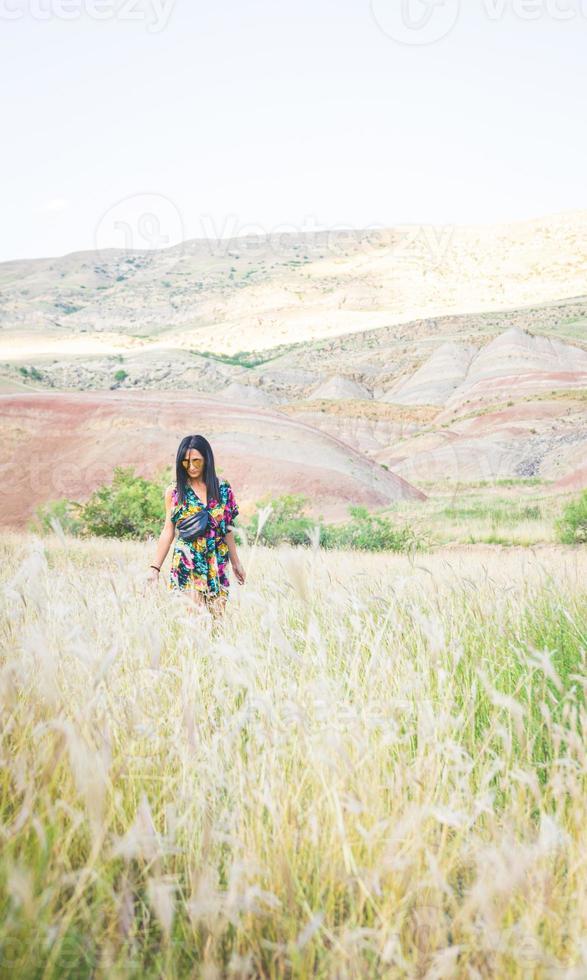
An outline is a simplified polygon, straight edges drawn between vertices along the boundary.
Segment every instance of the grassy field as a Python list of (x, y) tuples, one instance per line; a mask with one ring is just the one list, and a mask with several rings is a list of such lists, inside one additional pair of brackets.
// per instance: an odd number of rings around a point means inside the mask
[(193, 618), (162, 586), (146, 592), (145, 575), (153, 548), (134, 542), (40, 538), (2, 533), (2, 615), (0, 829), (0, 976), (5, 977), (230, 977), (581, 978), (587, 976), (587, 800), (586, 753), (587, 549), (548, 545), (519, 548), (462, 544), (417, 557), (241, 547), (249, 581), (233, 590), (223, 625), (215, 631), (206, 617)]
[(422, 486), (429, 499), (423, 502), (402, 501), (382, 511), (386, 516), (397, 518), (399, 524), (407, 523), (424, 536), (434, 547), (461, 544), (488, 544), (525, 547), (556, 543), (555, 522), (561, 515), (566, 504), (577, 497), (577, 493), (564, 495), (550, 493), (536, 480), (504, 480), (491, 486), (483, 482), (461, 486), (440, 485)]

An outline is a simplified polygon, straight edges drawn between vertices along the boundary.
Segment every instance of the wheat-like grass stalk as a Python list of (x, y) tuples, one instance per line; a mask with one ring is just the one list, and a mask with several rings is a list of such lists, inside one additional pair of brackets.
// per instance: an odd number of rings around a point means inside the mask
[(318, 549), (241, 547), (249, 576), (245, 587), (234, 586), (221, 629), (213, 635), (160, 588), (144, 598), (145, 546), (135, 543), (3, 535), (0, 703), (2, 718), (0, 797), (0, 972), (2, 976), (459, 977), (582, 977), (587, 973), (585, 855), (587, 836), (585, 721), (586, 555), (578, 549), (548, 548), (536, 552), (475, 549), (416, 557), (325, 552)]

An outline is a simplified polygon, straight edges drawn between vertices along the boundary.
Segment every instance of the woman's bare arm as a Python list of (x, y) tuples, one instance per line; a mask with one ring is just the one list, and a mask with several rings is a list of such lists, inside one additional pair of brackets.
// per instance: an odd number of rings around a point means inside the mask
[[(165, 519), (163, 527), (159, 537), (153, 564), (160, 568), (165, 560), (167, 554), (175, 536), (175, 526), (171, 520), (172, 504), (172, 493), (173, 489), (171, 485), (165, 492)], [(157, 574), (154, 568), (152, 573)]]
[(228, 548), (230, 561), (236, 576), (237, 580), (240, 584), (244, 584), (246, 576), (246, 574), (238, 556), (235, 538), (232, 528), (225, 533), (225, 540)]
[(238, 561), (237, 547), (233, 530), (226, 530), (225, 539), (228, 548), (230, 561), (233, 564)]

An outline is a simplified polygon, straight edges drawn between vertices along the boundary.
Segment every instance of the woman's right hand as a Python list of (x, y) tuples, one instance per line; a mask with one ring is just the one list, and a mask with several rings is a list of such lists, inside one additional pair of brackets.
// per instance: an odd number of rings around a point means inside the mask
[(158, 581), (160, 573), (156, 568), (150, 568), (148, 579), (148, 583), (151, 585), (156, 585)]

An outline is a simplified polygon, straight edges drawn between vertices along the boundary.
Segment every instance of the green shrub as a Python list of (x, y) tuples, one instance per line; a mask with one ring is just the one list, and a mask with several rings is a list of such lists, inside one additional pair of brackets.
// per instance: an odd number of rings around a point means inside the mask
[[(321, 519), (317, 521), (305, 515), (304, 510), (307, 500), (301, 495), (284, 495), (274, 500), (267, 497), (256, 504), (257, 510), (246, 530), (254, 538), (258, 537), (259, 542), (271, 546), (284, 543), (309, 546), (313, 527), (319, 526), (319, 543), (323, 548), (371, 551), (410, 551), (421, 550), (429, 546), (429, 542), (419, 536), (409, 527), (397, 527), (389, 518), (370, 514), (366, 508), (358, 506), (349, 507), (350, 521), (337, 525), (325, 525)], [(270, 504), (272, 508), (268, 518), (260, 525), (260, 511)]]
[[(37, 508), (35, 529), (45, 534), (54, 529), (53, 522), (56, 517), (65, 532), (82, 537), (94, 536), (140, 539), (159, 535), (165, 518), (163, 490), (172, 477), (166, 470), (159, 481), (150, 481), (134, 474), (132, 467), (115, 467), (112, 484), (97, 488), (85, 504), (63, 499), (52, 501)], [(299, 546), (310, 546), (314, 527), (319, 526), (319, 543), (323, 548), (371, 551), (416, 551), (429, 547), (429, 541), (407, 526), (396, 526), (389, 518), (370, 514), (365, 507), (349, 506), (350, 520), (340, 525), (328, 525), (304, 514), (307, 500), (303, 495), (287, 494), (273, 499), (266, 497), (257, 503), (255, 514), (243, 529), (248, 537), (270, 547), (283, 543)], [(236, 528), (235, 533), (238, 545), (242, 539)]]
[(402, 527), (397, 526), (387, 517), (370, 514), (365, 507), (351, 506), (349, 512), (352, 520), (340, 525), (327, 525), (321, 528), (320, 544), (324, 547), (368, 551), (393, 551), (398, 552), (423, 550), (429, 546), (429, 541), (423, 537), (418, 536), (416, 532), (407, 525)]
[(69, 315), (75, 313), (82, 309), (83, 307), (72, 304), (63, 302), (56, 302), (54, 306), (64, 314)]
[(83, 527), (80, 517), (81, 504), (65, 499), (49, 501), (36, 507), (34, 517), (28, 524), (29, 530), (44, 535), (50, 533), (54, 530), (54, 522), (58, 521), (63, 531), (68, 534), (79, 537)]
[(119, 382), (123, 381), (128, 377), (127, 372), (123, 369), (119, 369), (115, 372), (114, 377), (115, 381)]
[[(258, 537), (259, 542), (271, 546), (284, 542), (292, 544), (302, 544), (307, 545), (309, 541), (309, 533), (316, 522), (303, 514), (307, 501), (303, 495), (286, 494), (274, 499), (267, 497), (256, 503), (256, 512), (252, 517), (247, 530), (254, 540)], [(259, 531), (260, 521), (260, 511), (271, 504), (271, 512)]]
[(95, 535), (99, 537), (128, 538), (138, 538), (143, 539), (160, 533), (165, 516), (165, 509), (162, 486), (135, 474), (132, 466), (117, 466), (114, 471), (114, 477), (111, 484), (99, 488), (82, 507), (81, 518), (83, 525), (82, 536)]
[(26, 367), (20, 366), (19, 371), (23, 376), (31, 378), (35, 380), (43, 380), (43, 375), (37, 368), (33, 366), (28, 370)]
[(81, 503), (64, 498), (47, 502), (35, 508), (35, 516), (28, 523), (28, 530), (42, 534), (48, 534), (54, 530), (54, 524), (56, 519), (65, 533), (80, 537), (98, 536), (143, 539), (160, 533), (165, 518), (164, 489), (172, 479), (169, 466), (161, 475), (158, 481), (150, 481), (134, 474), (132, 467), (115, 467), (112, 483), (96, 489), (87, 502)]
[(587, 543), (587, 491), (586, 489), (578, 499), (569, 503), (565, 508), (562, 516), (556, 523), (556, 527), (558, 539), (561, 543), (570, 544), (583, 544)]
[(112, 484), (101, 487), (95, 491), (87, 502), (81, 507), (80, 518), (82, 525), (81, 536), (99, 536), (144, 539), (151, 535), (159, 536), (165, 516), (163, 488), (158, 482), (152, 482), (134, 474), (132, 467), (115, 467)]
[(262, 355), (258, 355), (253, 352), (240, 351), (233, 355), (229, 355), (219, 354), (207, 351), (191, 351), (191, 353), (196, 354), (201, 357), (205, 357), (220, 362), (246, 368), (254, 368), (274, 359), (276, 355), (272, 352), (271, 356)]

